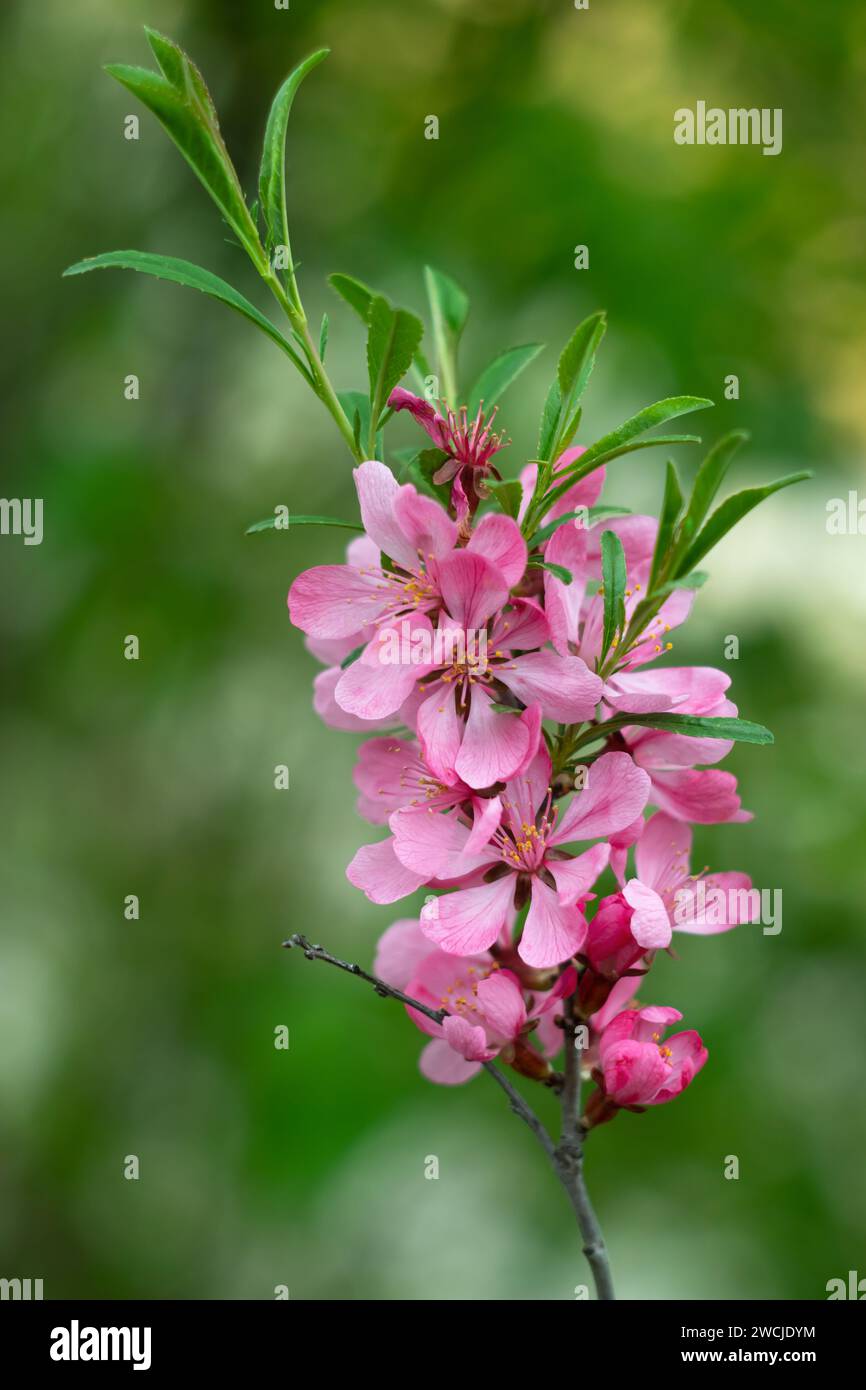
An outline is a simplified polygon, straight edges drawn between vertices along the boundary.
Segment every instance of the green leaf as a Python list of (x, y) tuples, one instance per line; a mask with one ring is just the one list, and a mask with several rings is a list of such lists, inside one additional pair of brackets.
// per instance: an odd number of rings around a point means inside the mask
[(530, 556), (527, 562), (527, 567), (538, 568), (546, 570), (553, 574), (565, 584), (571, 584), (573, 581), (573, 574), (565, 567), (555, 563), (546, 561), (541, 556)]
[(450, 504), (452, 482), (434, 483), (434, 475), (449, 456), (445, 452), (434, 448), (430, 448), (416, 452), (414, 457), (409, 463), (407, 469), (408, 478), (421, 491), (435, 498), (448, 510)]
[(650, 592), (654, 592), (659, 578), (662, 574), (667, 561), (676, 524), (683, 507), (683, 496), (676, 468), (672, 461), (667, 462), (665, 487), (652, 563), (649, 585)]
[(704, 526), (678, 563), (677, 577), (689, 571), (746, 515), (764, 500), (782, 489), (813, 477), (811, 471), (799, 471), (767, 485), (744, 490), (728, 498), (713, 512)]
[(327, 313), (324, 313), (322, 318), (319, 339), (319, 354), (320, 360), (324, 363), (328, 340), (329, 330), (329, 318)]
[(648, 448), (701, 442), (701, 437), (694, 435), (679, 434), (675, 435), (659, 435), (646, 440), (638, 439), (622, 444), (596, 456), (583, 467), (586, 454), (582, 455), (577, 463), (566, 472), (561, 471), (556, 474), (556, 486), (544, 496), (544, 510), (546, 511), (578, 481), (601, 465), (626, 454)]
[(151, 253), (130, 250), (104, 253), (73, 264), (62, 273), (66, 277), (102, 268), (121, 268), (133, 270), (195, 289), (227, 305), (252, 322), (282, 348), (305, 378), (312, 383), (312, 379), (308, 369), (289, 342), (270, 320), (241, 294), (221, 278), (198, 266), (180, 259)]
[(273, 101), (266, 126), (259, 176), (259, 199), (266, 230), (267, 242), (270, 249), (277, 245), (289, 246), (289, 236), (285, 184), (285, 158), (287, 125), (294, 97), (303, 80), (329, 53), (329, 49), (323, 48), (316, 51), (296, 66), (282, 84)]
[(162, 73), (139, 67), (120, 64), (108, 64), (105, 70), (136, 96), (155, 115), (187, 161), (258, 268), (265, 269), (267, 264), (255, 224), (248, 208), (235, 170), (221, 135), (215, 108), (200, 72), (179, 46), (150, 28), (145, 29), (147, 37)]
[(355, 311), (364, 323), (368, 323), (370, 307), (375, 296), (375, 292), (361, 281), (351, 276), (341, 273), (332, 273), (328, 278), (328, 282), (331, 286)]
[(290, 530), (297, 526), (329, 526), (363, 532), (363, 525), (331, 517), (314, 515), (298, 515), (290, 513), (288, 527), (277, 526), (277, 516), (271, 516), (249, 526), (244, 534), (252, 534), (270, 530)]
[(558, 380), (554, 380), (551, 384), (546, 398), (539, 430), (538, 451), (538, 460), (545, 462), (550, 460), (561, 412), (562, 402), (561, 393)]
[(673, 713), (654, 714), (625, 714), (605, 725), (614, 724), (618, 727), (629, 725), (639, 725), (698, 738), (705, 737), (763, 745), (771, 745), (774, 741), (772, 733), (762, 725), (738, 718), (716, 717), (703, 717)]
[(496, 404), (507, 389), (543, 349), (543, 344), (528, 344), (509, 349), (495, 357), (482, 372), (469, 393), (468, 410), (470, 416), (474, 416), (483, 402), (486, 411)]
[(732, 432), (720, 439), (710, 451), (697, 472), (687, 510), (679, 530), (678, 549), (682, 553), (692, 541), (704, 521), (715, 496), (724, 479), (734, 454), (749, 437), (748, 432), (739, 430)]
[(557, 375), (564, 413), (569, 414), (579, 402), (593, 369), (596, 353), (606, 330), (606, 317), (603, 311), (586, 318), (577, 328), (561, 354), (558, 364)]
[(574, 471), (581, 476), (604, 457), (610, 457), (622, 452), (622, 446), (649, 430), (673, 418), (713, 406), (713, 402), (707, 399), (690, 396), (680, 396), (665, 399), (643, 409), (616, 429), (591, 445), (581, 457)]
[(495, 499), (501, 511), (513, 518), (517, 519), (522, 501), (523, 493), (522, 485), (516, 480), (503, 480), (501, 481), (486, 481), (486, 487)]
[(576, 519), (586, 517), (588, 525), (592, 526), (599, 521), (613, 516), (628, 515), (632, 514), (630, 509), (616, 506), (600, 506), (582, 510), (570, 511), (556, 518), (535, 532), (527, 543), (530, 550), (544, 543), (559, 527)]
[(371, 416), (371, 429), (377, 427), (390, 393), (409, 369), (423, 334), (423, 326), (420, 320), (405, 309), (394, 309), (381, 295), (374, 295), (369, 311), (368, 325), (367, 358), (370, 384)]
[(458, 346), (469, 312), (469, 300), (462, 288), (448, 276), (427, 265), (423, 271), (430, 306), (434, 340), (438, 359), (438, 370), (441, 380), (441, 393), (452, 407), (456, 409), (458, 402), (456, 367)]
[(602, 644), (599, 656), (599, 667), (603, 664), (617, 632), (622, 632), (625, 626), (626, 561), (621, 540), (613, 531), (602, 532), (601, 543), (601, 564), (604, 595), (604, 622)]

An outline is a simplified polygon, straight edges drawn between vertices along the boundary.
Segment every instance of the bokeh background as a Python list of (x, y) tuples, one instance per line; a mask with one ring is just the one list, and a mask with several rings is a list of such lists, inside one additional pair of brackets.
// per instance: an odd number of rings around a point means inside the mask
[[(323, 281), (331, 269), (352, 272), (420, 311), (425, 261), (451, 272), (474, 298), (464, 355), (466, 381), (501, 347), (538, 338), (551, 345), (505, 400), (512, 471), (533, 451), (541, 400), (560, 345), (583, 315), (604, 305), (612, 324), (585, 406), (587, 440), (661, 396), (692, 391), (720, 402), (696, 421), (710, 440), (735, 425), (754, 434), (733, 475), (740, 484), (811, 466), (816, 480), (773, 499), (724, 543), (672, 661), (722, 664), (725, 637), (739, 637), (740, 659), (728, 663), (741, 712), (775, 729), (773, 749), (739, 747), (729, 759), (755, 823), (697, 830), (696, 857), (784, 891), (784, 930), (688, 941), (655, 969), (649, 1001), (679, 1004), (710, 1045), (711, 1063), (683, 1100), (642, 1117), (626, 1115), (592, 1137), (587, 1168), (623, 1297), (823, 1298), (827, 1279), (866, 1268), (863, 855), (864, 537), (827, 535), (826, 501), (864, 486), (866, 12), (853, 0), (596, 0), (582, 13), (567, 0), (293, 0), (287, 13), (267, 1), (80, 0), (2, 6), (4, 495), (45, 498), (44, 544), (1, 539), (3, 665), (0, 1034), (0, 1275), (44, 1278), (46, 1296), (270, 1298), (279, 1283), (300, 1299), (568, 1299), (587, 1277), (567, 1208), (541, 1153), (483, 1078), (458, 1091), (431, 1088), (416, 1071), (421, 1039), (399, 1009), (344, 977), (279, 949), (295, 929), (369, 965), (377, 935), (400, 912), (372, 906), (344, 880), (343, 865), (370, 832), (353, 810), (353, 736), (324, 731), (310, 708), (314, 663), (286, 618), (285, 590), (301, 567), (342, 557), (340, 532), (244, 536), (244, 527), (282, 502), (295, 511), (353, 515), (350, 462), (330, 420), (273, 346), (219, 306), (181, 288), (115, 273), (62, 282), (63, 265), (102, 250), (137, 246), (202, 262), (268, 307), (202, 190), (148, 112), (137, 143), (122, 138), (134, 100), (99, 70), (103, 61), (150, 62), (143, 22), (177, 37), (205, 70), (244, 184), (252, 193), (269, 99), (284, 74), (313, 46), (334, 50), (298, 96), (288, 138), (293, 241), (310, 318), (331, 312), (329, 367), (340, 388), (364, 386), (361, 327)], [(673, 110), (697, 102), (784, 108), (784, 149), (676, 147)], [(664, 454), (648, 451), (612, 465), (608, 499), (639, 509), (658, 505)], [(274, 764), (290, 765), (291, 791), (273, 789)], [(423, 140), (425, 115), (440, 116), (439, 142)], [(590, 270), (573, 269), (575, 244), (590, 246)], [(726, 374), (740, 376), (740, 401), (723, 399)], [(140, 636), (140, 661), (122, 659), (128, 633)], [(128, 893), (140, 895), (140, 921), (123, 919)], [(128, 372), (142, 382), (137, 403), (122, 396)], [(290, 1027), (289, 1052), (273, 1048), (277, 1025)], [(123, 1179), (128, 1154), (140, 1158), (140, 1181)], [(740, 1180), (724, 1180), (726, 1155), (739, 1156)], [(424, 1180), (426, 1156), (439, 1157), (440, 1180)], [(413, 442), (402, 420), (392, 444)]]

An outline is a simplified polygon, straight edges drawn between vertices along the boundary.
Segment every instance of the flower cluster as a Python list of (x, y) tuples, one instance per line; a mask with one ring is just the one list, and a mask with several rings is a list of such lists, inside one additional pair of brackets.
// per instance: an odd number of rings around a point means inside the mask
[[(691, 823), (746, 821), (733, 775), (713, 767), (733, 746), (712, 725), (738, 713), (727, 697), (728, 676), (712, 668), (651, 665), (671, 650), (670, 634), (689, 617), (695, 589), (673, 584), (656, 593), (659, 522), (632, 513), (597, 521), (605, 467), (580, 470), (581, 448), (566, 448), (549, 471), (550, 505), (538, 512), (538, 464), (522, 470), (518, 505), (507, 515), (487, 489), (498, 444), (480, 412), (473, 421), (398, 389), (391, 408), (410, 411), (445, 455), (432, 482), (449, 484), (449, 505), (371, 459), (354, 472), (364, 535), (350, 543), (345, 564), (316, 566), (297, 577), (288, 595), (289, 614), (324, 667), (315, 680), (314, 707), (330, 727), (374, 733), (360, 748), (355, 772), (360, 816), (389, 833), (358, 850), (347, 869), (348, 880), (377, 904), (395, 903), (422, 888), (428, 891), (420, 917), (395, 921), (380, 941), (375, 970), (384, 981), (443, 1016), (439, 1022), (409, 1007), (410, 1017), (431, 1039), (421, 1057), (422, 1072), (442, 1084), (462, 1083), (495, 1056), (529, 1077), (555, 1083), (552, 1061), (563, 1046), (562, 1002), (587, 1026), (583, 1065), (598, 1085), (584, 1116), (587, 1125), (674, 1098), (689, 1084), (708, 1056), (696, 1031), (665, 1032), (683, 1016), (672, 1007), (641, 1007), (634, 998), (658, 951), (669, 947), (674, 930), (707, 935), (755, 918), (751, 885), (746, 875), (691, 870)], [(613, 544), (623, 577), (618, 612), (605, 588), (605, 551)], [(603, 874), (614, 891), (597, 891)]]

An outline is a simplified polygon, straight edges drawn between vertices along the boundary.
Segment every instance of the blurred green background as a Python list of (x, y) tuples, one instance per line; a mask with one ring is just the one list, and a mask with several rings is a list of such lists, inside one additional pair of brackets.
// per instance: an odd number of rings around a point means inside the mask
[[(552, 345), (505, 399), (512, 471), (533, 450), (540, 404), (559, 347), (580, 317), (604, 305), (612, 325), (586, 403), (586, 439), (662, 396), (692, 391), (720, 402), (698, 422), (708, 439), (745, 425), (754, 441), (734, 472), (739, 484), (810, 466), (816, 480), (773, 499), (724, 543), (672, 661), (723, 665), (724, 638), (739, 636), (740, 659), (728, 663), (741, 713), (775, 729), (774, 749), (738, 747), (730, 759), (754, 824), (697, 829), (696, 858), (784, 891), (784, 931), (689, 940), (656, 967), (646, 1002), (676, 1003), (709, 1044), (711, 1063), (683, 1100), (640, 1117), (626, 1114), (591, 1138), (587, 1167), (622, 1297), (824, 1298), (826, 1280), (866, 1266), (863, 859), (864, 537), (827, 535), (825, 502), (864, 485), (866, 12), (855, 1), (593, 0), (585, 13), (566, 0), (292, 0), (291, 8), (199, 0), (51, 0), (2, 6), (4, 495), (45, 498), (44, 544), (2, 538), (2, 947), (0, 977), (0, 1275), (44, 1278), (46, 1297), (270, 1298), (280, 1283), (297, 1299), (568, 1299), (587, 1276), (566, 1204), (540, 1151), (483, 1077), (459, 1091), (433, 1088), (416, 1071), (421, 1038), (397, 1008), (354, 982), (279, 949), (294, 929), (369, 965), (378, 933), (404, 910), (373, 907), (343, 879), (343, 864), (371, 833), (354, 812), (353, 737), (324, 730), (310, 708), (313, 662), (284, 610), (288, 583), (303, 566), (342, 558), (341, 533), (242, 534), (280, 502), (299, 512), (353, 515), (350, 461), (330, 420), (273, 346), (219, 306), (183, 289), (115, 273), (62, 282), (63, 266), (93, 252), (134, 246), (200, 261), (268, 307), (201, 188), (151, 116), (99, 69), (104, 61), (150, 63), (143, 22), (178, 38), (205, 71), (245, 187), (252, 191), (270, 95), (298, 58), (322, 43), (334, 52), (301, 90), (289, 129), (292, 238), (310, 318), (331, 312), (330, 370), (340, 388), (364, 386), (361, 327), (323, 282), (327, 271), (348, 270), (419, 310), (425, 260), (455, 275), (474, 297), (464, 359), (468, 380), (498, 348), (538, 338)], [(672, 112), (694, 102), (784, 108), (784, 149), (676, 147)], [(658, 505), (664, 453), (649, 451), (613, 464), (607, 498), (641, 510)], [(290, 765), (291, 791), (273, 789), (274, 764)], [(141, 114), (141, 140), (122, 138), (128, 113)], [(126, 373), (140, 376), (140, 401), (123, 399)], [(423, 140), (425, 115), (440, 116), (439, 142)], [(590, 246), (590, 270), (573, 269), (575, 244)], [(723, 399), (726, 374), (740, 376), (741, 400)], [(122, 659), (128, 633), (140, 636), (141, 660)], [(122, 915), (128, 893), (140, 895), (140, 921)], [(722, 1177), (726, 1155), (740, 1157), (739, 1181)], [(290, 1027), (290, 1051), (273, 1048), (277, 1025)], [(122, 1176), (128, 1154), (140, 1158), (140, 1181)], [(440, 1180), (424, 1180), (426, 1156), (439, 1157)], [(391, 444), (416, 437), (400, 420)]]

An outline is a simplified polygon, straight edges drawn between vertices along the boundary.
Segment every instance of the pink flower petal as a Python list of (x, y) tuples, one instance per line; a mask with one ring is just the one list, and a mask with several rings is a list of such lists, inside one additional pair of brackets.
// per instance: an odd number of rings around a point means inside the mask
[(652, 772), (652, 784), (651, 801), (663, 811), (676, 819), (701, 824), (712, 824), (738, 820), (751, 819), (751, 813), (743, 811), (734, 775), (724, 770), (679, 768), (675, 770)]
[(509, 589), (499, 571), (481, 555), (464, 549), (455, 551), (438, 562), (437, 572), (441, 595), (448, 614), (455, 622), (468, 629), (478, 630), (485, 625), (489, 617), (507, 601)]
[(291, 619), (295, 626), (314, 637), (326, 639), (340, 639), (359, 633), (364, 627), (377, 621), (391, 607), (392, 593), (380, 582), (348, 565), (328, 565), (315, 567), (301, 573), (291, 586), (287, 601)]
[(426, 762), (434, 774), (448, 785), (453, 784), (458, 778), (456, 767), (465, 725), (457, 713), (453, 688), (440, 683), (418, 708), (417, 729)]
[(636, 849), (635, 857), (637, 876), (642, 882), (660, 893), (669, 890), (673, 892), (684, 882), (689, 872), (689, 862), (692, 845), (692, 833), (689, 827), (662, 813), (657, 813), (646, 821)]
[(571, 841), (592, 839), (610, 834), (633, 822), (644, 808), (651, 790), (648, 775), (636, 766), (627, 753), (616, 752), (603, 755), (590, 765), (586, 785), (574, 795), (563, 816), (549, 840), (549, 844), (563, 844)]
[(394, 840), (390, 838), (372, 845), (362, 846), (356, 853), (346, 870), (346, 876), (351, 884), (363, 891), (370, 901), (379, 904), (393, 903), (410, 894), (427, 881), (428, 875), (420, 875), (409, 870), (398, 860), (394, 852)]
[(404, 991), (421, 963), (431, 952), (431, 944), (422, 931), (417, 918), (398, 920), (388, 927), (379, 940), (373, 967), (373, 973), (394, 988)]
[(406, 537), (394, 513), (394, 508), (400, 487), (389, 468), (379, 461), (365, 461), (353, 471), (364, 529), (381, 551), (403, 568), (411, 570), (417, 568), (418, 558), (415, 548)]
[(506, 666), (497, 669), (498, 678), (526, 705), (536, 703), (540, 705), (544, 717), (566, 723), (578, 722), (592, 717), (602, 692), (602, 681), (576, 656), (562, 656), (555, 651), (545, 650), (519, 656)]
[(413, 809), (397, 811), (390, 817), (390, 827), (395, 838), (394, 853), (402, 865), (427, 881), (436, 878), (458, 879), (499, 858), (498, 851), (486, 847), (478, 854), (467, 853), (466, 848), (470, 833), (469, 827), (457, 820), (454, 813), (444, 814)]
[(587, 933), (586, 919), (576, 906), (564, 907), (555, 893), (535, 876), (532, 883), (530, 908), (518, 948), (519, 955), (528, 965), (538, 968), (552, 967), (568, 959), (581, 949)]
[(315, 711), (327, 726), (336, 729), (355, 732), (369, 732), (373, 730), (394, 727), (398, 721), (393, 716), (371, 721), (346, 712), (336, 702), (335, 693), (343, 674), (341, 667), (334, 667), (318, 673), (314, 679), (314, 691), (313, 704)]
[(516, 977), (508, 969), (494, 972), (477, 984), (476, 1000), (484, 1026), (491, 1042), (498, 1041), (500, 1047), (518, 1036), (527, 1021), (527, 1015), (521, 987)]
[(630, 879), (623, 888), (623, 897), (632, 909), (631, 932), (636, 942), (644, 949), (664, 949), (671, 943), (672, 929), (668, 912), (663, 900), (654, 890), (636, 879)]
[(610, 846), (606, 843), (600, 843), (576, 857), (563, 860), (548, 860), (545, 865), (555, 880), (558, 898), (562, 906), (571, 906), (590, 892), (597, 878), (608, 864), (610, 856)]
[(513, 875), (508, 874), (494, 882), (446, 894), (428, 901), (421, 912), (421, 926), (426, 935), (444, 950), (456, 955), (471, 955), (485, 950), (495, 942), (508, 921), (513, 899), (515, 881)]
[(449, 554), (457, 542), (458, 529), (441, 504), (434, 499), (418, 493), (412, 484), (406, 484), (398, 489), (394, 506), (394, 516), (402, 532), (416, 552), (421, 554), (426, 561)]
[(454, 764), (456, 774), (471, 787), (486, 788), (499, 781), (507, 781), (523, 764), (530, 749), (530, 731), (519, 715), (493, 711), (491, 697), (477, 684), (473, 689), (470, 712), (459, 752)]
[(478, 1061), (468, 1061), (451, 1047), (444, 1037), (434, 1039), (428, 1043), (421, 1055), (419, 1064), (422, 1074), (429, 1080), (438, 1084), (451, 1085), (463, 1084), (477, 1074), (481, 1069), (482, 1063)]
[(475, 527), (467, 547), (468, 551), (481, 554), (498, 569), (509, 589), (517, 585), (523, 577), (527, 558), (527, 548), (519, 527), (514, 519), (502, 513), (491, 512), (485, 515)]

